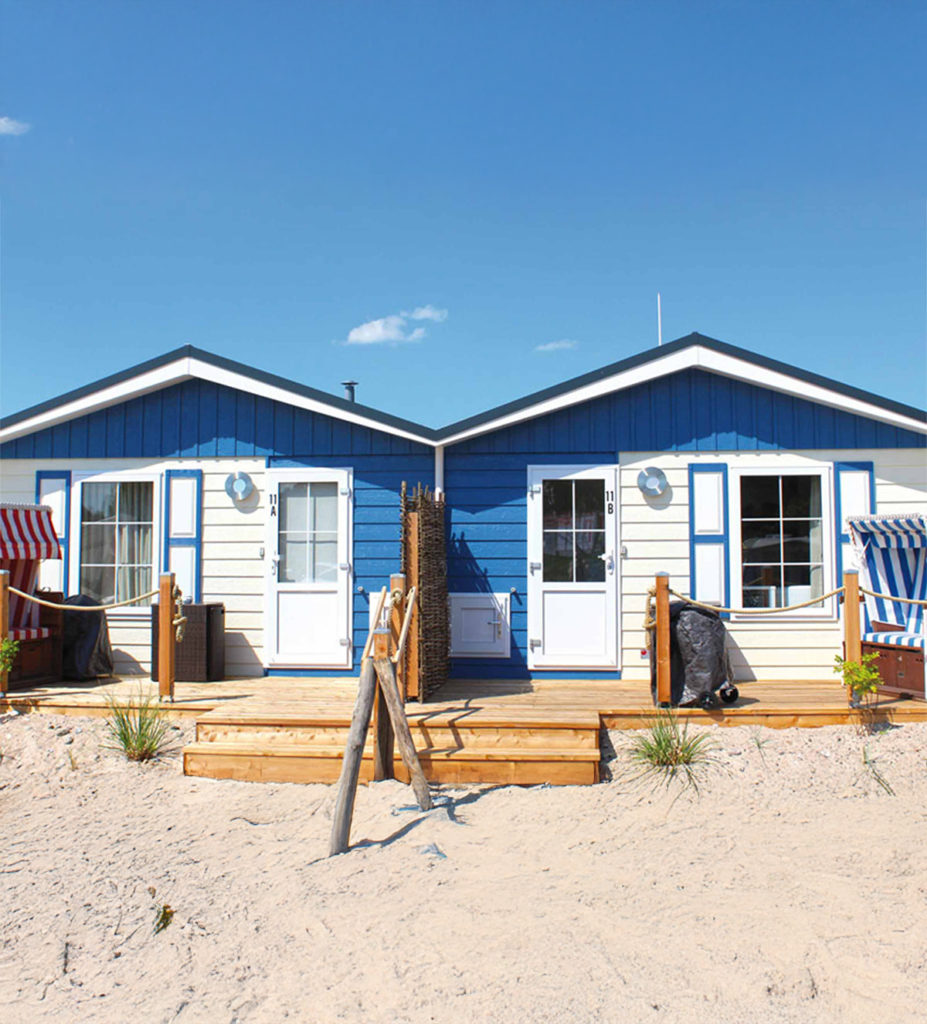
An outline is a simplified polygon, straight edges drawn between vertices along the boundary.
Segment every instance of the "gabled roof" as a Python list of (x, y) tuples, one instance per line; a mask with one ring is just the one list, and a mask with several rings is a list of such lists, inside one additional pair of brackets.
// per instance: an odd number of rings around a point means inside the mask
[(803, 398), (914, 431), (927, 433), (927, 412), (697, 333), (686, 336), (444, 427), (437, 432), (440, 443), (451, 444), (572, 405), (686, 369), (697, 368)]
[(427, 444), (434, 443), (435, 430), (424, 426), (327, 393), (282, 377), (188, 345), (142, 363), (0, 420), (0, 441), (6, 441), (93, 411), (190, 379), (200, 379), (251, 393)]
[(6, 441), (182, 381), (199, 378), (430, 445), (448, 445), (686, 369), (697, 368), (802, 398), (919, 433), (927, 433), (927, 412), (795, 367), (697, 333), (692, 334), (436, 430), (190, 346), (183, 347), (0, 420), (0, 441)]

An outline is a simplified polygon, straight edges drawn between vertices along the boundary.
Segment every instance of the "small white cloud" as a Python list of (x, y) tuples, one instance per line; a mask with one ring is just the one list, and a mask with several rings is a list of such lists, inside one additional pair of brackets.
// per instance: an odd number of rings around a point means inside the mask
[(444, 322), (448, 316), (448, 310), (437, 308), (429, 304), (416, 308), (410, 312), (403, 311), (401, 315), (412, 320), (427, 320), (439, 323)]
[(572, 349), (578, 346), (578, 341), (570, 339), (562, 339), (541, 344), (535, 347), (535, 351), (540, 352), (548, 352)]
[(426, 305), (415, 309), (411, 312), (403, 311), (398, 314), (393, 314), (361, 324), (350, 331), (345, 341), (347, 345), (397, 344), (421, 341), (426, 335), (426, 329), (422, 327), (409, 328), (409, 321), (429, 320), (439, 324), (447, 319), (448, 311)]
[(22, 135), (30, 130), (31, 125), (27, 123), (18, 121), (12, 118), (5, 116), (0, 116), (0, 135)]

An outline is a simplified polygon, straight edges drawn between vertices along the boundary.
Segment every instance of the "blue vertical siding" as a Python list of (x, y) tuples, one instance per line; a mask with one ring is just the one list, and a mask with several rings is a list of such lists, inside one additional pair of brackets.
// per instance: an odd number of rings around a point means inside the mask
[[(402, 483), (434, 486), (434, 456), (431, 447), (208, 382), (193, 379), (35, 433), (2, 446), (2, 458), (118, 458), (263, 457), (273, 466), (351, 467), (354, 473), (353, 630), (355, 663), (359, 660), (368, 633), (369, 595), (377, 592), (399, 568), (400, 550), (399, 498)], [(351, 674), (320, 670), (316, 675)]]
[(804, 400), (698, 370), (689, 370), (642, 384), (622, 392), (564, 409), (448, 447), (445, 456), (446, 494), (448, 505), (449, 590), (453, 592), (516, 592), (512, 597), (512, 649), (509, 659), (453, 659), (452, 674), (458, 677), (527, 677), (527, 469), (529, 465), (560, 464), (612, 464), (620, 462), (619, 453), (655, 451), (743, 451), (899, 447), (925, 447), (927, 440), (922, 436)]

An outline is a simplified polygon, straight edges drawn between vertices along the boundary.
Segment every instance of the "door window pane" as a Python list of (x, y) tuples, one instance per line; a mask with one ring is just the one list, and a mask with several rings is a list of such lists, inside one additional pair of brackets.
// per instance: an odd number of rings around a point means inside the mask
[(304, 533), (282, 537), (280, 544), (278, 578), (280, 582), (295, 583), (308, 582), (308, 546)]
[(312, 582), (331, 582), (337, 580), (338, 565), (337, 560), (337, 540), (335, 535), (323, 535), (316, 536), (312, 544), (313, 557), (312, 566)]
[(605, 552), (605, 532), (576, 532), (576, 581), (583, 581), (600, 582), (605, 580), (606, 569), (604, 556)]
[(308, 530), (308, 485), (304, 483), (281, 483), (279, 490), (279, 532), (304, 531)]
[(566, 480), (544, 480), (543, 485), (543, 529), (571, 529), (573, 525), (573, 482)]
[(337, 531), (337, 485), (333, 483), (311, 483), (311, 529), (315, 531)]
[(605, 485), (604, 480), (581, 480), (575, 481), (576, 519), (575, 526), (576, 530), (605, 530)]
[(574, 578), (573, 571), (573, 531), (565, 531), (559, 532), (549, 531), (544, 533), (543, 580), (550, 582), (572, 582)]
[(153, 495), (153, 484), (149, 482), (140, 481), (119, 483), (118, 506), (118, 518), (121, 523), (151, 523), (152, 519)]

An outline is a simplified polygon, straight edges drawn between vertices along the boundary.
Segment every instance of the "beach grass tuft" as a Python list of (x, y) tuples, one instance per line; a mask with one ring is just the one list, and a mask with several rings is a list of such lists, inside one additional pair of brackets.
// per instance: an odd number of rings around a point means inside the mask
[(123, 752), (129, 761), (149, 761), (164, 753), (169, 744), (169, 723), (156, 699), (140, 691), (136, 697), (123, 702), (110, 695), (107, 699), (110, 715), (106, 723), (110, 741), (107, 747)]
[(666, 709), (659, 714), (646, 729), (634, 735), (629, 745), (628, 756), (633, 767), (637, 769), (637, 778), (643, 778), (668, 786), (677, 779), (697, 793), (705, 771), (718, 763), (715, 741), (706, 733), (690, 735), (688, 731), (688, 722), (681, 726), (678, 717), (672, 710)]

